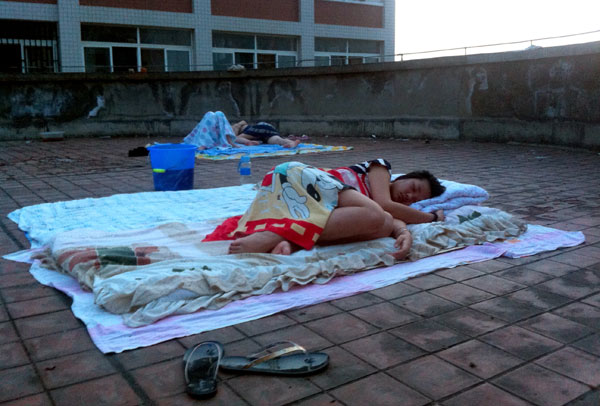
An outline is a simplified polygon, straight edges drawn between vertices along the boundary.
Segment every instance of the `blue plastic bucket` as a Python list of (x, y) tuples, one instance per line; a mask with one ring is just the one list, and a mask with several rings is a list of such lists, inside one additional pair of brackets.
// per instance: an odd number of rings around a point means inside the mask
[(153, 174), (155, 191), (165, 191), (188, 190), (193, 188), (193, 182), (196, 146), (187, 144), (156, 144), (148, 147)]

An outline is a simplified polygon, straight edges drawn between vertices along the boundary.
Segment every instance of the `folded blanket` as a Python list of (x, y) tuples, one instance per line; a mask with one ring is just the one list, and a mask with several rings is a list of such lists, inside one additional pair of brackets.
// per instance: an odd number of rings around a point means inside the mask
[[(122, 314), (126, 324), (133, 327), (145, 325), (170, 315), (194, 312), (200, 309), (217, 309), (232, 301), (255, 295), (267, 294), (277, 290), (287, 290), (296, 285), (328, 282), (331, 278), (377, 267), (391, 265), (394, 239), (387, 238), (366, 242), (315, 248), (309, 251), (302, 250), (289, 256), (266, 254), (224, 255), (229, 242), (216, 242), (200, 243), (203, 236), (215, 226), (216, 222), (207, 221), (193, 224), (169, 223), (146, 229), (115, 232), (86, 229), (67, 231), (56, 235), (49, 246), (36, 255), (45, 267), (72, 275), (84, 286), (94, 293), (95, 302), (111, 312)], [(447, 222), (411, 226), (415, 241), (410, 257), (414, 260), (447, 250), (517, 236), (527, 228), (521, 221), (499, 210), (481, 207), (465, 207), (453, 214), (449, 214)]]
[(425, 223), (409, 225), (408, 227), (413, 237), (413, 243), (410, 254), (410, 259), (414, 260), (431, 256), (442, 252), (493, 241), (503, 240), (511, 236), (518, 236), (527, 230), (526, 224), (508, 213), (493, 208), (472, 206), (464, 206), (456, 210), (449, 212), (444, 222)]

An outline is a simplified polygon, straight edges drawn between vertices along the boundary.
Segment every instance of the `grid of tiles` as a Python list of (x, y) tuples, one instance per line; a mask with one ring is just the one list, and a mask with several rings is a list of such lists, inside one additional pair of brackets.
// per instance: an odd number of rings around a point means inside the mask
[[(397, 172), (425, 168), (442, 177), (484, 186), (492, 197), (486, 204), (521, 216), (528, 222), (569, 230), (583, 230), (586, 244), (519, 259), (500, 259), (441, 270), (367, 293), (278, 314), (255, 321), (118, 354), (102, 355), (93, 345), (81, 323), (71, 315), (69, 298), (36, 282), (27, 271), (28, 265), (0, 260), (0, 403), (34, 405), (113, 404), (136, 405), (178, 405), (197, 404), (185, 392), (182, 359), (185, 349), (205, 340), (220, 340), (229, 355), (251, 354), (269, 343), (286, 339), (329, 354), (332, 363), (326, 371), (309, 377), (295, 378), (219, 373), (218, 395), (205, 404), (240, 405), (395, 405), (432, 406), (436, 405), (597, 406), (600, 400), (600, 185), (600, 162), (595, 152), (546, 146), (443, 141), (411, 141), (365, 138), (311, 137), (315, 143), (354, 145), (354, 151), (301, 156), (304, 162), (314, 165), (341, 166), (376, 157), (386, 157)], [(0, 255), (28, 247), (27, 239), (6, 216), (9, 211), (31, 204), (153, 190), (151, 170), (145, 157), (127, 158), (127, 150), (152, 142), (177, 142), (181, 140), (166, 138), (69, 139), (54, 143), (11, 141), (0, 145)], [(195, 188), (233, 185), (237, 161), (197, 162)], [(253, 159), (253, 170), (263, 173), (286, 158)]]

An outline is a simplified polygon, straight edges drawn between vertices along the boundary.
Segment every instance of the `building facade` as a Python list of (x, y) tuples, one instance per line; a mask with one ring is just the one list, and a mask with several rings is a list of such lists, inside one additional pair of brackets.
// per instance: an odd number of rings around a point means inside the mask
[(0, 72), (26, 73), (47, 72), (163, 72), (229, 69), (238, 64), (248, 69), (279, 68), (301, 66), (322, 66), (394, 61), (394, 0), (86, 0), (0, 0)]

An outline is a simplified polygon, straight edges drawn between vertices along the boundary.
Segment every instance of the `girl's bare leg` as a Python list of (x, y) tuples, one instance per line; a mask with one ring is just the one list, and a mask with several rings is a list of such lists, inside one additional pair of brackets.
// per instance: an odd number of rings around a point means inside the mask
[(245, 137), (241, 135), (239, 135), (235, 138), (235, 142), (236, 142), (243, 145), (249, 146), (253, 146), (261, 144), (260, 141), (250, 139)]
[(294, 148), (302, 141), (298, 140), (285, 139), (279, 136), (273, 136), (268, 139), (267, 143), (270, 144), (275, 144), (280, 145), (286, 148)]
[(323, 245), (364, 241), (390, 236), (393, 230), (393, 217), (382, 209), (378, 204), (369, 198), (354, 190), (345, 190), (339, 193), (338, 205), (332, 212), (317, 242)]

